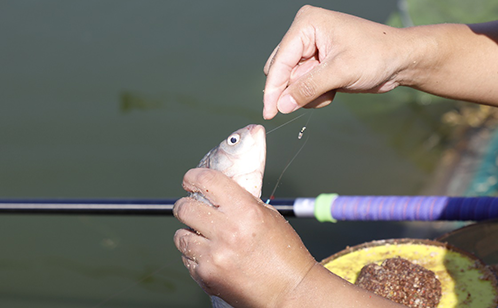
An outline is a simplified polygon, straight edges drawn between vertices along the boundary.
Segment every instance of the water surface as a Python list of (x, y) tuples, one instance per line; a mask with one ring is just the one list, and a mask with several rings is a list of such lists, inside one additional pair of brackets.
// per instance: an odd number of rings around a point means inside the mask
[[(29, 198), (177, 198), (185, 194), (180, 185), (183, 174), (197, 163), (202, 156), (229, 133), (250, 123), (263, 123), (269, 130), (294, 117), (290, 114), (265, 123), (261, 117), (264, 77), (262, 70), (266, 59), (285, 32), (302, 3), (298, 1), (273, 2), (261, 1), (3, 1), (0, 7), (1, 70), (0, 79), (0, 197)], [(173, 232), (182, 226), (174, 219), (162, 217), (113, 217), (0, 215), (0, 306), (5, 307), (90, 307), (124, 289), (102, 307), (206, 307), (208, 298), (189, 277), (172, 242)], [(277, 197), (312, 197), (324, 192), (347, 194), (416, 194), (426, 183), (432, 169), (423, 163), (426, 155), (438, 155), (437, 149), (421, 147), (434, 130), (430, 125), (446, 109), (444, 105), (427, 107), (428, 119), (402, 101), (386, 104), (366, 94), (352, 100), (341, 95), (333, 105), (314, 113), (305, 133), (310, 137), (306, 147), (286, 173), (277, 192)], [(371, 239), (403, 236), (403, 226), (393, 223), (342, 223), (334, 225), (293, 219), (293, 223), (316, 258), (321, 259), (345, 247)], [(299, 146), (297, 135), (307, 116), (268, 136), (268, 158), (264, 190), (266, 196), (270, 193), (280, 172)], [(312, 4), (351, 13), (384, 23), (396, 9), (396, 1), (316, 1)], [(126, 288), (159, 268), (163, 270), (134, 287)], [(419, 155), (407, 155), (414, 147)]]

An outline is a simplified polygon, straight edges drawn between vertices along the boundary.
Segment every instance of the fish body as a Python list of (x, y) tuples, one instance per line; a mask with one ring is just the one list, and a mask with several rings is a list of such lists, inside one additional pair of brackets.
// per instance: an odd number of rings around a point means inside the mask
[[(251, 124), (232, 133), (217, 146), (208, 152), (202, 159), (197, 167), (204, 168), (209, 168), (220, 171), (232, 179), (249, 192), (256, 197), (260, 198), (266, 158), (266, 135), (264, 127), (260, 125)], [(227, 308), (232, 307), (219, 297), (211, 296), (212, 305), (216, 308)], [(191, 193), (190, 197), (197, 199), (206, 203), (212, 205), (201, 193)]]

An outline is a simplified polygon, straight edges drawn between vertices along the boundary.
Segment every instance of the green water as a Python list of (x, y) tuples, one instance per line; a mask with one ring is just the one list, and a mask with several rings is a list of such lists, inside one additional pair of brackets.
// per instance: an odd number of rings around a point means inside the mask
[[(183, 174), (197, 163), (202, 156), (229, 133), (250, 123), (263, 123), (270, 130), (295, 116), (290, 114), (265, 123), (261, 117), (264, 62), (285, 32), (302, 2), (232, 1), (62, 1), (1, 1), (0, 6), (0, 85), (0, 197), (35, 198), (175, 198), (185, 195), (180, 185)], [(21, 216), (4, 214), (0, 219), (0, 307), (92, 307), (116, 293), (103, 307), (206, 307), (208, 298), (189, 277), (172, 242), (173, 232), (182, 226), (173, 218), (154, 217)], [(324, 192), (355, 195), (374, 194), (417, 194), (426, 184), (440, 151), (426, 142), (434, 133), (439, 117), (450, 106), (440, 104), (421, 109), (402, 100), (383, 104), (384, 96), (374, 98), (367, 95), (352, 99), (342, 96), (332, 105), (314, 113), (305, 133), (310, 137), (307, 146), (286, 173), (277, 192), (277, 197), (312, 197)], [(290, 219), (317, 260), (348, 246), (368, 240), (410, 235), (404, 225), (393, 223), (358, 223), (320, 224), (313, 221)], [(268, 157), (263, 196), (270, 194), (280, 173), (299, 146), (297, 135), (307, 116), (268, 136)], [(383, 23), (396, 8), (396, 1), (316, 1), (312, 4), (355, 14)], [(140, 280), (159, 269), (158, 273), (135, 285)]]

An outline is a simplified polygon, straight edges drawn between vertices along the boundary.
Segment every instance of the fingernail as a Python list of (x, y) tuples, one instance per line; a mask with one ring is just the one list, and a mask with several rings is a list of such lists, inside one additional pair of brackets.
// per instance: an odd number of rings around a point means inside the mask
[(299, 107), (295, 100), (294, 99), (290, 94), (288, 94), (284, 96), (279, 100), (277, 105), (280, 112), (285, 114), (288, 113), (292, 112), (298, 109)]

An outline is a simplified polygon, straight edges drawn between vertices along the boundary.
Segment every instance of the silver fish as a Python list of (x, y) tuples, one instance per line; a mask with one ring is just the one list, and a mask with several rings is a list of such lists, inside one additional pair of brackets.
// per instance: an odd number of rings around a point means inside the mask
[[(266, 157), (266, 135), (264, 127), (260, 125), (251, 124), (234, 132), (217, 146), (208, 152), (202, 159), (197, 167), (214, 169), (220, 171), (232, 179), (257, 198), (261, 197), (262, 181), (264, 172)], [(212, 305), (216, 308), (224, 308), (233, 307), (217, 296), (211, 296)], [(201, 193), (191, 193), (190, 196), (206, 203), (212, 205)]]

